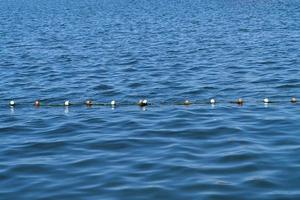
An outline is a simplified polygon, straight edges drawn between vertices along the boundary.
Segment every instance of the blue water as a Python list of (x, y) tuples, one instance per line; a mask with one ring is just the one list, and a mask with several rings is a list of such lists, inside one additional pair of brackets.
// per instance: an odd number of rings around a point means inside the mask
[[(291, 96), (300, 96), (300, 73), (299, 66), (300, 44), (300, 5), (298, 0), (184, 0), (25, 0), (0, 0), (0, 199), (201, 199), (300, 199), (300, 113), (299, 104), (288, 103)], [(36, 109), (32, 104), (37, 98), (49, 104), (61, 104), (67, 99), (73, 102), (84, 102), (88, 97), (98, 102), (109, 102), (114, 99), (119, 103), (137, 102), (141, 98), (146, 98), (153, 104), (144, 109), (134, 106), (119, 106), (114, 109), (108, 106), (95, 106), (88, 108), (84, 106), (58, 107), (42, 106)], [(174, 105), (187, 99), (191, 101), (206, 101), (213, 96), (219, 103), (214, 106), (203, 104), (195, 104), (190, 106)], [(241, 106), (227, 103), (240, 97), (245, 98), (245, 104)], [(265, 105), (260, 102), (265, 96), (278, 103)], [(17, 103), (16, 108), (10, 108), (7, 104), (13, 98)]]

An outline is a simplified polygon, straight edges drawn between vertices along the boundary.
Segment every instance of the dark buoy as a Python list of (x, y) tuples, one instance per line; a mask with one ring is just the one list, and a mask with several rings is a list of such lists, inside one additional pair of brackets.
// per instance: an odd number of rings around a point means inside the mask
[(147, 106), (148, 105), (148, 101), (145, 99), (143, 100), (139, 100), (138, 105), (142, 107)]
[(93, 104), (92, 100), (88, 100), (85, 102), (86, 106), (91, 107)]

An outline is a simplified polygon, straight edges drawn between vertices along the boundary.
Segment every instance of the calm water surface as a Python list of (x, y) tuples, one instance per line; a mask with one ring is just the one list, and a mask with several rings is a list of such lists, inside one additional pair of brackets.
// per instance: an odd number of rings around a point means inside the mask
[[(300, 105), (288, 103), (290, 96), (300, 96), (299, 64), (300, 44), (300, 5), (298, 0), (277, 1), (273, 0), (185, 0), (83, 0), (1, 0), (0, 8), (0, 199), (218, 199), (300, 199)], [(120, 106), (116, 108), (75, 106), (69, 108), (59, 107), (45, 107), (35, 108), (30, 104), (37, 98), (49, 103), (61, 103), (67, 99), (76, 102), (82, 102), (88, 98), (101, 102), (108, 102), (114, 99), (121, 103), (133, 102), (143, 97), (156, 104), (144, 110), (136, 106)], [(177, 106), (172, 103), (188, 99), (192, 101), (206, 100), (212, 97), (218, 99), (220, 103), (213, 107), (208, 105)], [(248, 102), (243, 106), (230, 105), (226, 102), (242, 96)], [(264, 96), (281, 102), (266, 106), (259, 102)], [(6, 105), (12, 98), (20, 104), (13, 109)], [(167, 100), (170, 105), (157, 105)]]

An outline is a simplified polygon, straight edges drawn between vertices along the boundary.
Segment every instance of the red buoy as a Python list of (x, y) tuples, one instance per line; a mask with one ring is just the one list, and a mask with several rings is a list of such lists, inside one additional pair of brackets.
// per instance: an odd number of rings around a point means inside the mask
[(36, 100), (34, 104), (36, 107), (39, 107), (41, 104), (39, 100)]

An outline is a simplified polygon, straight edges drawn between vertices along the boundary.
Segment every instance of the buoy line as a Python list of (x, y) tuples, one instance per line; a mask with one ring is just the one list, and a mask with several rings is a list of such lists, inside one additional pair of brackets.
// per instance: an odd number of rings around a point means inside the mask
[[(15, 107), (19, 105), (28, 105), (30, 104), (36, 107), (48, 106), (49, 107), (57, 107), (62, 106), (66, 107), (73, 106), (79, 106), (84, 105), (88, 107), (97, 106), (109, 106), (113, 107), (120, 106), (131, 106), (136, 105), (142, 107), (148, 106), (149, 105), (153, 106), (174, 105), (182, 105), (186, 106), (195, 105), (205, 105), (209, 104), (213, 105), (229, 103), (230, 104), (243, 105), (247, 103), (261, 103), (265, 104), (278, 103), (288, 103), (288, 101), (282, 101), (276, 100), (278, 101), (274, 101), (268, 98), (264, 98), (260, 101), (250, 101), (248, 102), (241, 98), (239, 98), (233, 101), (218, 101), (214, 98), (204, 101), (195, 101), (193, 102), (187, 99), (181, 102), (172, 102), (164, 101), (166, 102), (149, 103), (147, 99), (141, 99), (135, 103), (122, 102), (118, 103), (115, 99), (108, 103), (96, 102), (95, 102), (90, 99), (85, 101), (86, 102), (73, 102), (69, 100), (65, 100), (64, 102), (60, 104), (56, 103), (48, 103), (41, 100), (37, 100), (32, 103), (28, 103), (22, 102), (19, 103), (14, 100), (10, 100), (8, 104), (11, 107)], [(289, 102), (290, 103), (294, 104), (298, 102), (298, 101), (296, 97), (292, 97)]]

